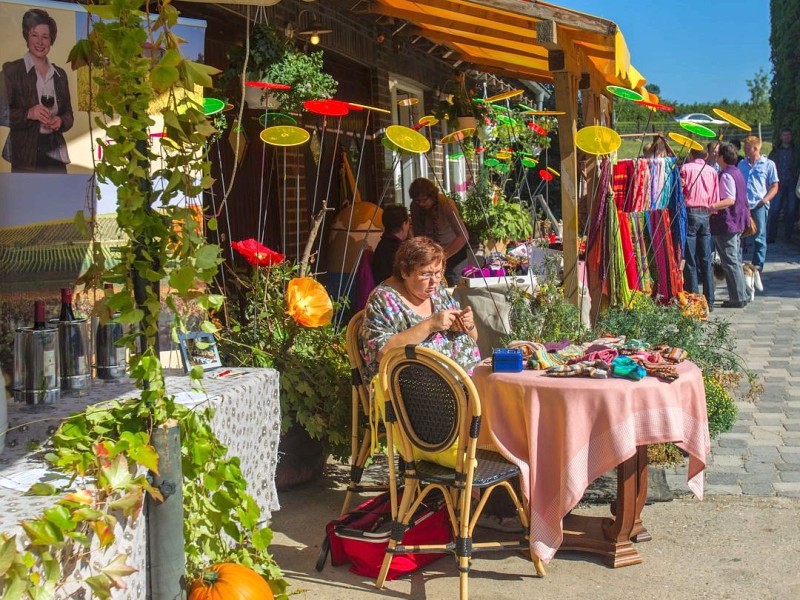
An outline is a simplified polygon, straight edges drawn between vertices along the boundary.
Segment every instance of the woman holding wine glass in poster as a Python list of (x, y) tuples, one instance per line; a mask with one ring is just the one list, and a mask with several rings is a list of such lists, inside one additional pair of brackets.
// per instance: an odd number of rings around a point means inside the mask
[(22, 17), (22, 31), (28, 50), (22, 58), (3, 64), (3, 70), (9, 110), (10, 134), (3, 151), (3, 157), (11, 163), (13, 172), (33, 172), (66, 173), (66, 165), (70, 162), (63, 133), (71, 128), (74, 120), (67, 76), (63, 69), (52, 64), (48, 59), (48, 54), (57, 36), (57, 23), (44, 9), (30, 9)]

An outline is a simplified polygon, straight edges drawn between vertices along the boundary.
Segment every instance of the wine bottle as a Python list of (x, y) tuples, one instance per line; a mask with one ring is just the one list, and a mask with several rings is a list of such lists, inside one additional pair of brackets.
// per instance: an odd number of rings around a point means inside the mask
[(75, 320), (74, 313), (71, 305), (72, 303), (72, 288), (61, 288), (61, 306), (59, 320), (62, 321), (71, 321)]
[[(42, 362), (41, 381), (37, 381), (35, 368), (29, 371), (34, 377), (29, 389), (36, 390), (48, 390), (59, 387), (58, 376), (56, 364), (56, 356), (57, 336), (55, 330), (50, 334), (44, 334), (41, 338)], [(46, 315), (46, 306), (44, 301), (38, 300), (34, 302), (34, 322), (33, 329), (38, 331), (48, 330)]]
[(76, 387), (80, 389), (87, 387), (89, 383), (86, 354), (86, 345), (84, 340), (85, 332), (85, 320), (76, 320), (72, 306), (72, 288), (65, 287), (61, 289), (61, 303), (59, 320), (59, 350), (62, 378), (62, 391), (69, 391)]
[(42, 330), (47, 329), (46, 316), (46, 306), (44, 301), (38, 300), (34, 302), (34, 321), (33, 330)]
[[(97, 378), (107, 380), (117, 379), (125, 376), (126, 366), (126, 348), (116, 344), (123, 337), (123, 329), (121, 324), (110, 321), (104, 324), (98, 323), (95, 336), (96, 342), (96, 354)], [(113, 284), (105, 283), (104, 290), (112, 290), (107, 295), (113, 294)], [(119, 316), (119, 313), (111, 313), (108, 318), (113, 319)]]

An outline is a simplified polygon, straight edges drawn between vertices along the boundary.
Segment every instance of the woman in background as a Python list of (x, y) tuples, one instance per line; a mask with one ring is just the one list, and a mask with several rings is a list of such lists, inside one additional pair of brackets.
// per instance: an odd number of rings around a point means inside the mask
[(432, 239), (444, 249), (446, 261), (444, 275), (449, 286), (457, 285), (460, 267), (466, 266), (468, 232), (453, 200), (442, 194), (433, 182), (425, 178), (419, 178), (410, 183), (409, 192), (412, 199), (411, 207), (411, 225), (414, 236), (424, 236)]
[(41, 9), (30, 9), (22, 17), (22, 31), (28, 50), (22, 58), (3, 64), (3, 72), (8, 102), (10, 134), (3, 151), (3, 157), (11, 163), (13, 172), (33, 172), (66, 173), (66, 165), (70, 162), (63, 133), (72, 128), (74, 120), (66, 71), (48, 61), (48, 54), (57, 36), (57, 23), (47, 12)]

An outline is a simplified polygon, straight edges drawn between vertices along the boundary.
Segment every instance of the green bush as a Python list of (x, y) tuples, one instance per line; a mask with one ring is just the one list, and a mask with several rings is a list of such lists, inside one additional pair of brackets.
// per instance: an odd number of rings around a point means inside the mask
[(712, 376), (704, 376), (704, 385), (707, 405), (709, 434), (713, 439), (721, 433), (728, 431), (732, 428), (736, 420), (738, 411), (734, 401), (732, 397), (719, 381)]

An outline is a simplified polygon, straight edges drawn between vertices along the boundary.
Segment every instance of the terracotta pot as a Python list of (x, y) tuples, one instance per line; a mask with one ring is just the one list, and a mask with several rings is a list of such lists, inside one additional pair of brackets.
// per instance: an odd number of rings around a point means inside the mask
[(457, 118), (458, 122), (458, 130), (469, 128), (476, 128), (477, 124), (475, 117), (469, 116), (462, 116)]
[(302, 484), (311, 482), (320, 477), (327, 458), (323, 445), (320, 441), (311, 438), (304, 428), (298, 424), (294, 424), (286, 433), (281, 435), (278, 448), (279, 460), (276, 470), (276, 487), (278, 491), (285, 491)]

